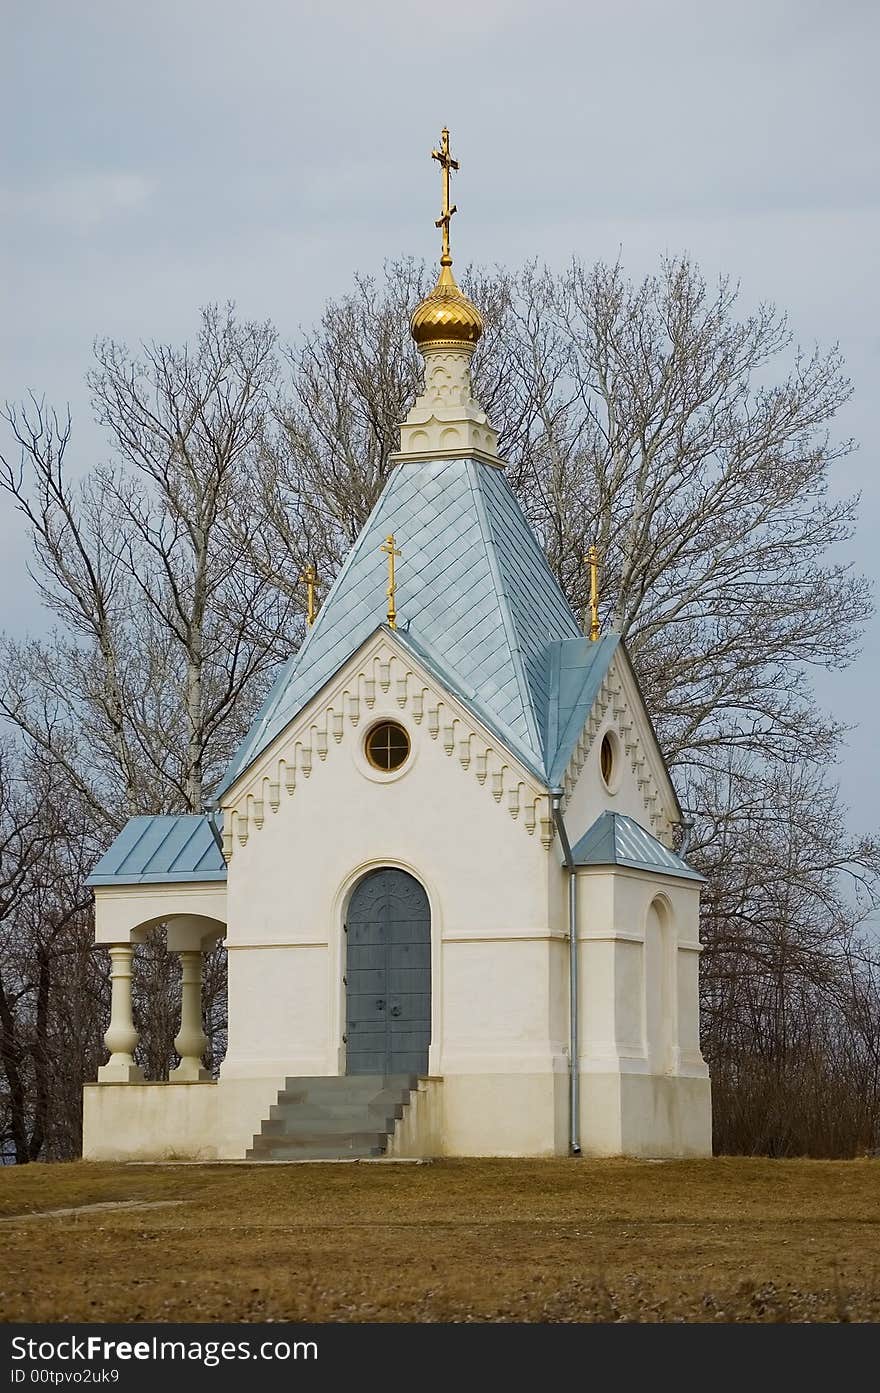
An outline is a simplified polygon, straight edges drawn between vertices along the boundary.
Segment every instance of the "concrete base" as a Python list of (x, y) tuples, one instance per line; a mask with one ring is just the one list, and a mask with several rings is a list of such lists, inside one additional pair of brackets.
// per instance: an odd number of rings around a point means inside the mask
[(709, 1078), (635, 1073), (581, 1073), (581, 1150), (587, 1156), (624, 1156), (653, 1158), (710, 1157), (712, 1153), (711, 1087)]
[(427, 1109), (429, 1134), (434, 1138), (436, 1149), (431, 1153), (421, 1150), (415, 1154), (452, 1156), (550, 1156), (567, 1154), (567, 1106), (568, 1076), (560, 1072), (532, 1073), (446, 1074), (438, 1088), (442, 1095)]
[[(83, 1157), (90, 1160), (204, 1160), (244, 1158), (285, 1081), (282, 1076), (267, 1078), (193, 1082), (87, 1085), (84, 1090)], [(560, 1072), (548, 1074), (492, 1075), (457, 1075), (421, 1080), (389, 1142), (388, 1156), (399, 1159), (450, 1156), (563, 1156), (568, 1154), (568, 1075)], [(707, 1077), (684, 1077), (614, 1072), (581, 1074), (581, 1147), (584, 1155), (668, 1158), (712, 1156), (710, 1081)]]
[(169, 1082), (173, 1083), (192, 1082), (206, 1082), (213, 1081), (213, 1075), (202, 1066), (198, 1060), (192, 1059), (184, 1059), (178, 1066), (169, 1072)]
[(443, 1154), (443, 1083), (441, 1079), (424, 1078), (419, 1080), (416, 1090), (411, 1093), (409, 1103), (389, 1140), (386, 1154), (388, 1159), (432, 1159)]
[(121, 1083), (143, 1083), (143, 1075), (141, 1069), (134, 1064), (115, 1064), (109, 1063), (100, 1067), (98, 1071), (98, 1081), (103, 1084)]
[(219, 1082), (174, 1082), (86, 1085), (84, 1089), (83, 1132), (83, 1158), (88, 1160), (121, 1161), (243, 1159), (284, 1080), (276, 1075), (270, 1079), (231, 1080)]
[(218, 1158), (217, 1137), (218, 1106), (217, 1085), (210, 1083), (184, 1083), (110, 1084), (100, 1083), (84, 1087), (83, 1138), (83, 1158), (96, 1161), (141, 1160), (208, 1160)]

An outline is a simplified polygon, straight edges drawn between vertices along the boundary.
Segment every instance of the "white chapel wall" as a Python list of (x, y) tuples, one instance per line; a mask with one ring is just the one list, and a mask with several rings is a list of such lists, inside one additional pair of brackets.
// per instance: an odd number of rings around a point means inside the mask
[[(251, 811), (246, 840), (235, 837), (228, 876), (229, 1046), (220, 1081), (344, 1072), (344, 915), (348, 896), (360, 877), (374, 867), (396, 864), (424, 885), (432, 911), (432, 1037), (428, 1072), (443, 1076), (444, 1135), (452, 1151), (551, 1152), (559, 1146), (557, 1089), (565, 1074), (564, 957), (560, 952), (564, 923), (547, 921), (551, 879), (563, 881), (556, 857), (548, 855), (547, 800), (496, 744), (482, 768), (486, 739), (472, 739), (458, 707), (419, 675), (402, 687), (407, 664), (392, 655), (386, 683), (374, 682), (372, 707), (360, 699), (357, 725), (349, 717), (344, 692), (359, 688), (358, 670), (375, 671), (370, 650), (348, 666), (235, 792), (241, 801), (278, 781), (279, 760), (298, 761), (293, 795), (280, 784), (275, 810), (264, 796), (259, 827)], [(368, 773), (361, 749), (369, 726), (385, 717), (404, 724), (413, 746), (405, 772), (395, 778)], [(293, 749), (307, 731), (326, 729), (328, 705), (344, 714), (331, 728), (306, 778)], [(557, 883), (553, 897), (560, 906), (563, 898)]]

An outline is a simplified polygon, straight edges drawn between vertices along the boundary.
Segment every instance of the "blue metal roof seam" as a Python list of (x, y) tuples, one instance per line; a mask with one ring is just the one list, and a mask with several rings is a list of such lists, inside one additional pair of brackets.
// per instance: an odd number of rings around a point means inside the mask
[(91, 887), (119, 884), (141, 884), (196, 881), (218, 881), (226, 879), (226, 866), (206, 817), (196, 814), (140, 816), (130, 819), (98, 862), (85, 883)]
[(595, 821), (573, 848), (572, 854), (575, 865), (618, 866), (702, 882), (706, 879), (674, 852), (667, 848), (633, 818), (606, 810)]

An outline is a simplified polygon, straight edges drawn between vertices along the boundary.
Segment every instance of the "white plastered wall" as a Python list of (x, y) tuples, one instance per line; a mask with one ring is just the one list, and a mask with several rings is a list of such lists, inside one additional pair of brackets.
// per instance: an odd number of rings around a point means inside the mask
[(578, 871), (578, 957), (582, 1029), (580, 1034), (581, 1144), (584, 1154), (666, 1156), (711, 1155), (711, 1102), (708, 1072), (699, 1049), (699, 883), (622, 868), (589, 867)]
[(95, 941), (102, 945), (136, 943), (150, 927), (182, 917), (205, 920), (205, 936), (216, 939), (226, 921), (226, 883), (206, 882), (99, 886), (95, 888)]
[[(620, 648), (615, 653), (581, 737), (574, 752), (565, 777), (565, 822), (573, 846), (603, 811), (608, 810), (630, 816), (665, 845), (672, 846), (672, 831), (679, 817), (675, 795), (627, 659)], [(607, 785), (600, 773), (600, 751), (604, 734), (610, 733), (614, 748), (614, 771)]]
[[(232, 851), (228, 877), (229, 1046), (220, 1081), (281, 1081), (285, 1076), (344, 1073), (344, 919), (348, 898), (360, 878), (373, 867), (396, 866), (415, 876), (426, 889), (432, 914), (432, 1034), (428, 1073), (441, 1079), (443, 1148), (456, 1154), (551, 1154), (565, 1144), (557, 1093), (565, 1084), (565, 1025), (553, 1003), (560, 995), (551, 950), (564, 925), (548, 922), (549, 875), (558, 871), (548, 854), (550, 825), (547, 795), (455, 699), (442, 691), (387, 634), (376, 635), (236, 787), (223, 811)], [(386, 717), (403, 723), (411, 739), (412, 753), (400, 775), (379, 775), (363, 758), (363, 740), (370, 726)]]

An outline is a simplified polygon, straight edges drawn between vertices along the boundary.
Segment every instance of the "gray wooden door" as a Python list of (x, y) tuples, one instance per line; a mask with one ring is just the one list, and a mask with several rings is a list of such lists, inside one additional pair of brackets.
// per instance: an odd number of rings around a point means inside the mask
[(427, 1074), (431, 1028), (431, 976), (430, 909), (425, 891), (414, 878), (396, 868), (385, 868), (369, 873), (353, 891), (346, 923), (346, 1053), (348, 1074)]

